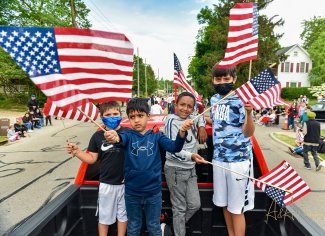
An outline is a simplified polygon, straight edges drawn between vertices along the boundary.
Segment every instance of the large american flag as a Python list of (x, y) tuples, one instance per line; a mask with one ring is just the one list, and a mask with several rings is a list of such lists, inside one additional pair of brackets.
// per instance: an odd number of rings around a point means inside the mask
[[(307, 194), (311, 191), (311, 190), (304, 180), (298, 175), (296, 171), (292, 168), (288, 162), (282, 161), (279, 165), (274, 168), (268, 173), (257, 179), (269, 184), (265, 184), (261, 182), (255, 181), (255, 185), (264, 191), (268, 191), (267, 195), (276, 197), (279, 199), (275, 199), (281, 207), (281, 197), (283, 201), (282, 207), (287, 206), (291, 204)], [(270, 184), (283, 189), (291, 191), (291, 193), (285, 191), (284, 197), (281, 196), (282, 192), (277, 192), (282, 190), (277, 190), (269, 185)]]
[(192, 93), (197, 101), (201, 99), (198, 93), (193, 89), (191, 85), (189, 85), (186, 79), (180, 63), (175, 53), (174, 54), (174, 86), (178, 87), (178, 86), (191, 93)]
[(272, 108), (279, 105), (290, 105), (280, 97), (281, 93), (281, 84), (274, 76), (271, 69), (267, 68), (255, 77), (244, 84), (235, 90), (236, 95), (237, 94), (244, 104), (249, 103), (257, 110), (264, 108)]
[(133, 65), (133, 47), (131, 43), (124, 34), (85, 29), (65, 28), (14, 27), (6, 26), (0, 26), (0, 45), (21, 67), (42, 92), (59, 107), (70, 105), (77, 107), (86, 101), (105, 102), (103, 101), (116, 100), (125, 101), (131, 98)]
[(230, 10), (229, 23), (229, 30), (228, 34), (227, 47), (224, 59), (218, 63), (217, 68), (229, 68), (246, 61), (256, 59), (257, 55), (258, 45), (258, 16), (257, 7), (256, 3), (238, 3)]
[(64, 118), (69, 119), (81, 121), (89, 121), (89, 117), (96, 121), (97, 118), (99, 113), (99, 109), (91, 102), (83, 102), (82, 106), (77, 107), (84, 112), (87, 116), (83, 115), (78, 109), (74, 107), (70, 108), (67, 106), (62, 108), (58, 107), (49, 99), (47, 99), (47, 101), (44, 105), (43, 112), (45, 116), (52, 116), (52, 115), (56, 116), (60, 118)]

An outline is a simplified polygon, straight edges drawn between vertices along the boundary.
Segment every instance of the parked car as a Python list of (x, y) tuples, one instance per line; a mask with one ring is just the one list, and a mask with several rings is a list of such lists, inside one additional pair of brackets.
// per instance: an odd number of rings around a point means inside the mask
[(312, 107), (312, 111), (316, 113), (316, 118), (314, 119), (321, 121), (325, 121), (325, 101), (323, 102), (315, 103), (317, 104), (310, 106)]

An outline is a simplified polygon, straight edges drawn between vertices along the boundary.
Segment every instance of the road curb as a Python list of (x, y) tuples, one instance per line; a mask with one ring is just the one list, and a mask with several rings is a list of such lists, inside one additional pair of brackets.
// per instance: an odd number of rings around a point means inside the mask
[(268, 135), (274, 140), (288, 147), (292, 148), (294, 147), (280, 140), (273, 135), (280, 132), (273, 132)]

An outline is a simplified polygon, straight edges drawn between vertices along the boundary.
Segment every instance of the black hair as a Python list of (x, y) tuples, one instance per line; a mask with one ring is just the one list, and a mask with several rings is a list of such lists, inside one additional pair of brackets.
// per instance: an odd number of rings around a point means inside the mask
[(100, 116), (104, 116), (102, 115), (108, 110), (114, 108), (120, 111), (120, 107), (118, 103), (119, 102), (113, 101), (109, 101), (111, 102), (106, 102), (99, 105), (100, 115)]
[(156, 100), (155, 99), (154, 104), (158, 104), (158, 101)]
[(140, 98), (132, 98), (127, 104), (126, 112), (128, 117), (129, 115), (129, 114), (136, 111), (139, 112), (143, 112), (149, 115), (149, 106), (146, 99)]
[(213, 67), (212, 71), (212, 75), (213, 79), (215, 77), (220, 77), (229, 75), (233, 77), (234, 78), (236, 78), (236, 68), (235, 66), (230, 68), (217, 68), (217, 67), (219, 63), (216, 63)]
[(179, 100), (183, 97), (188, 96), (192, 98), (193, 99), (193, 103), (195, 106), (196, 100), (193, 94), (189, 92), (185, 91), (186, 92), (181, 92), (183, 93), (179, 94), (176, 100), (176, 104), (177, 104)]

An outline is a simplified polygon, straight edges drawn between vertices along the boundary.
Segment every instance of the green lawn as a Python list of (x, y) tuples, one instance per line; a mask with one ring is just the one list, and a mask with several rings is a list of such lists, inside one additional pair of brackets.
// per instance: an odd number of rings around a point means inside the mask
[(0, 136), (0, 145), (6, 143), (8, 141), (7, 137), (3, 136)]
[[(275, 133), (274, 135), (275, 137), (283, 142), (295, 147), (296, 146), (295, 142), (295, 138), (293, 138), (289, 136), (283, 134), (279, 134)], [(318, 154), (321, 159), (325, 160), (325, 153), (318, 153)], [(325, 136), (325, 130), (322, 130), (321, 133), (322, 136)]]

